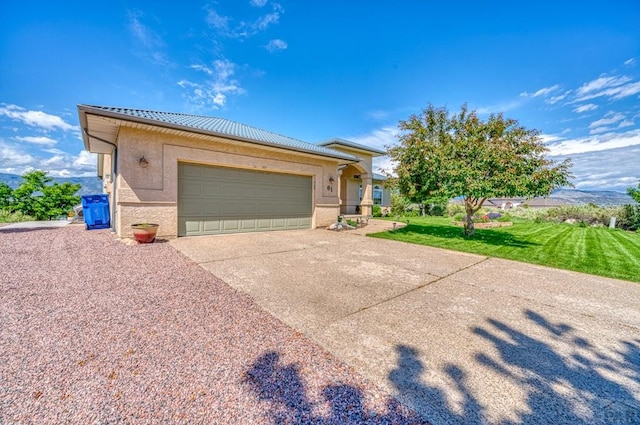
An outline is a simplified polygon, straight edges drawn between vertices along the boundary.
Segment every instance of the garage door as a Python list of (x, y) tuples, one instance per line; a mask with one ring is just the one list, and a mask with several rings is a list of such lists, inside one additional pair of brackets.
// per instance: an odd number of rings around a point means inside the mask
[(178, 235), (183, 236), (308, 228), (311, 228), (312, 206), (312, 177), (304, 176), (188, 164), (179, 164), (178, 191)]

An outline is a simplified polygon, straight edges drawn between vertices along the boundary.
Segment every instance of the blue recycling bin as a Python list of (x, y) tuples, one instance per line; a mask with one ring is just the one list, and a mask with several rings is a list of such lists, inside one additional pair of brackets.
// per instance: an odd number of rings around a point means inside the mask
[(83, 214), (86, 227), (88, 230), (110, 228), (110, 217), (108, 195), (101, 194), (99, 195), (84, 195), (81, 197), (81, 201), (83, 209)]

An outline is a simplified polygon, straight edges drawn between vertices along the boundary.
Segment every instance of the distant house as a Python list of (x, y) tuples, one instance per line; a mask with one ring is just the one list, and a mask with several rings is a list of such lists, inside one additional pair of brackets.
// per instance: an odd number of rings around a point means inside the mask
[(357, 214), (371, 217), (373, 205), (390, 206), (390, 192), (383, 187), (384, 177), (373, 173), (372, 159), (385, 152), (341, 139), (332, 139), (320, 144), (313, 144), (220, 118), (156, 111), (98, 106), (77, 105), (85, 149), (98, 155), (98, 174), (103, 180), (104, 193), (109, 194), (113, 229), (120, 236), (129, 236), (131, 223), (154, 222), (160, 224), (159, 236), (168, 237), (320, 227), (334, 223), (339, 214)]
[[(571, 205), (571, 203), (563, 199), (547, 197), (536, 197), (531, 199), (523, 198), (488, 198), (483, 205), (485, 207), (502, 209), (505, 210), (527, 206), (528, 207), (534, 208), (555, 207), (567, 205)], [(463, 200), (458, 200), (453, 203), (458, 203), (462, 204)]]
[(536, 197), (531, 199), (523, 198), (495, 198), (487, 199), (484, 205), (486, 207), (493, 207), (505, 210), (526, 206), (533, 208), (554, 207), (566, 205), (570, 205), (566, 201), (559, 199), (547, 197)]

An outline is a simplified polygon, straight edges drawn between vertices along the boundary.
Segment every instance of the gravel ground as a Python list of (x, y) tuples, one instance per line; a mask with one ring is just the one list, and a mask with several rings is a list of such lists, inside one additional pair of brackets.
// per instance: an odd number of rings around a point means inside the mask
[(38, 230), (0, 229), (0, 424), (45, 424), (186, 423), (229, 424), (296, 423), (331, 424), (364, 423), (378, 424), (425, 423), (420, 418), (298, 332), (263, 311), (247, 295), (239, 293), (175, 251), (169, 244), (127, 245), (115, 240), (107, 230), (85, 231), (84, 226), (74, 225), (63, 228)]

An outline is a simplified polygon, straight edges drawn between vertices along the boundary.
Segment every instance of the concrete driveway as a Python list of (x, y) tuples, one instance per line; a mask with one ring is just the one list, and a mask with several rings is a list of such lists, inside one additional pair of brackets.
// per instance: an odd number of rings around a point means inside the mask
[[(251, 295), (266, 310), (306, 335), (436, 424), (463, 423), (640, 423), (640, 288), (638, 284), (486, 257), (366, 237), (363, 230), (343, 232), (308, 230), (176, 239), (171, 245), (229, 284)], [(373, 222), (368, 229), (390, 228), (389, 222)]]

